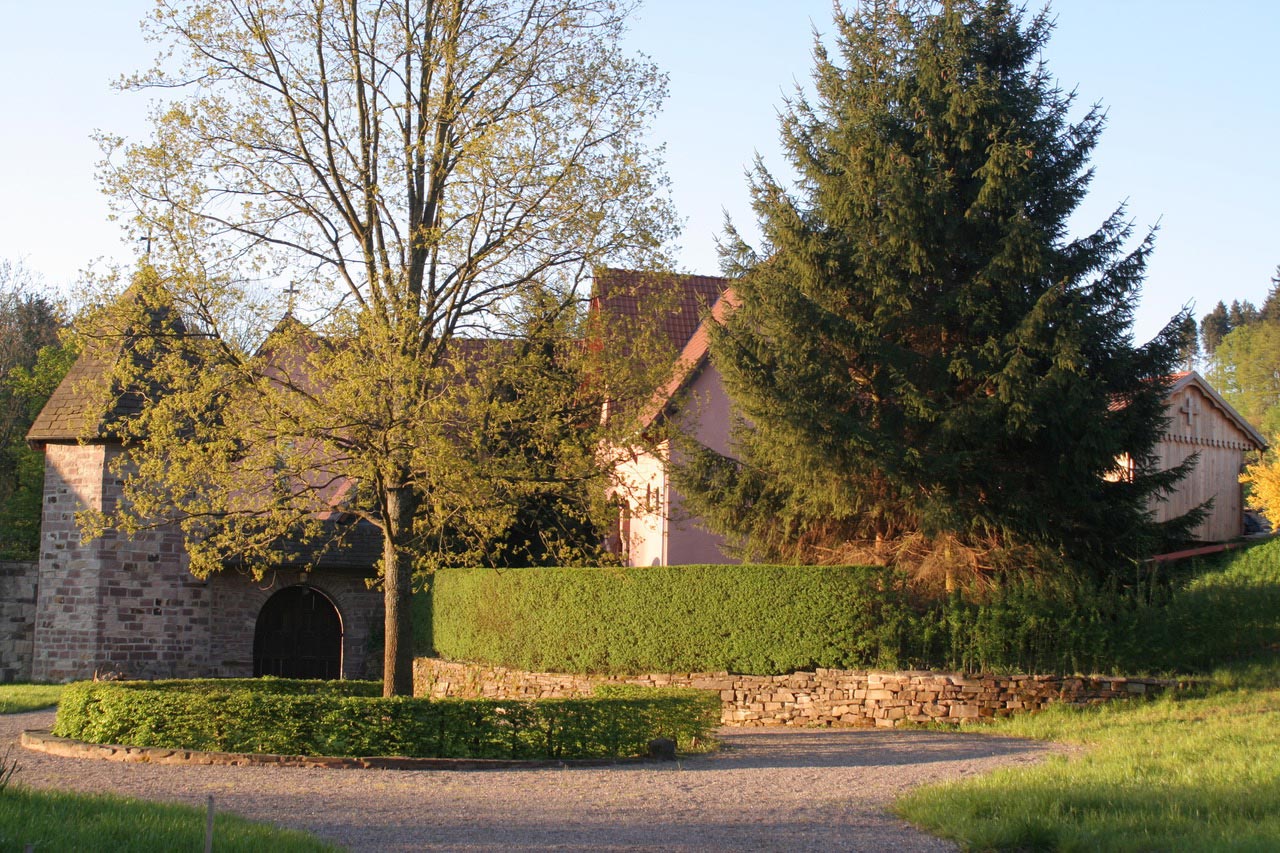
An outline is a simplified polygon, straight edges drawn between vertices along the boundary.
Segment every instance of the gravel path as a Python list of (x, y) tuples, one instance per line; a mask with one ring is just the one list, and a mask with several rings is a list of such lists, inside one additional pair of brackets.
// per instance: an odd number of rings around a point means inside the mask
[[(950, 844), (914, 830), (884, 810), (897, 794), (916, 785), (984, 772), (1004, 765), (1033, 763), (1058, 748), (1050, 744), (966, 734), (862, 729), (724, 729), (722, 752), (675, 763), (652, 763), (582, 768), (488, 771), (408, 771), (159, 766), (57, 757), (14, 748), (21, 767), (15, 781), (29, 786), (114, 793), (204, 806), (206, 795), (213, 794), (218, 809), (311, 832), (356, 851), (463, 850), (563, 850), (766, 851), (953, 850)], [(15, 742), (22, 729), (51, 727), (52, 711), (0, 716), (0, 742)]]

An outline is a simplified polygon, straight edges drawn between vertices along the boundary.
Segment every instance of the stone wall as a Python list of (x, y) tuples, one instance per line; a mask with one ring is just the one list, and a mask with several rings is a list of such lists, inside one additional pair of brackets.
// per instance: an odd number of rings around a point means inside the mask
[(55, 682), (117, 672), (132, 678), (190, 677), (208, 672), (210, 619), (208, 585), (189, 574), (179, 532), (173, 529), (151, 530), (130, 538), (112, 531), (90, 542), (82, 542), (75, 515), (81, 509), (110, 509), (120, 497), (123, 483), (109, 468), (122, 449), (116, 444), (49, 444), (47, 448), (33, 672), (34, 679)]
[(305, 584), (317, 589), (333, 602), (339, 613), (343, 629), (342, 674), (344, 678), (378, 678), (382, 667), (380, 637), (370, 636), (382, 627), (383, 599), (382, 591), (369, 589), (363, 574), (353, 570), (325, 570), (305, 572), (295, 570), (268, 571), (260, 580), (229, 570), (210, 578), (214, 624), (212, 630), (209, 675), (221, 677), (249, 677), (253, 675), (253, 651), (256, 623), (263, 606), (271, 596), (295, 584)]
[(718, 673), (626, 676), (587, 676), (526, 672), (419, 657), (414, 666), (414, 695), (436, 698), (545, 698), (589, 695), (600, 684), (638, 684), (650, 686), (685, 686), (719, 691), (722, 701), (722, 723), (731, 726), (895, 726), (902, 722), (964, 722), (1042, 709), (1052, 703), (1088, 704), (1149, 694), (1176, 686), (1176, 682), (1118, 677), (974, 676), (929, 672), (892, 672), (821, 670), (778, 676), (749, 676)]
[(37, 592), (38, 562), (0, 561), (0, 683), (31, 680), (32, 674), (33, 637)]

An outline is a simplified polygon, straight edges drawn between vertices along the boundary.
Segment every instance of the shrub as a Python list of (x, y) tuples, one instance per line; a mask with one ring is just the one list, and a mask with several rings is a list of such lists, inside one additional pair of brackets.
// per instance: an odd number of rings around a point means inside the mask
[(904, 580), (891, 570), (873, 567), (716, 566), (617, 568), (453, 569), (437, 572), (433, 581), (431, 633), (437, 652), (446, 658), (490, 662), (528, 670), (609, 673), (716, 671), (768, 674), (815, 668), (893, 667), (901, 658), (904, 631), (909, 622)]
[(378, 685), (368, 682), (308, 682), (271, 679), (144, 682), (81, 682), (65, 688), (53, 734), (90, 742), (215, 751), (287, 754), (483, 758), (577, 758), (640, 755), (653, 737), (666, 736), (687, 747), (693, 738), (706, 739), (719, 721), (719, 700), (715, 694), (696, 690), (655, 690), (646, 695), (558, 700), (430, 700), (401, 697), (386, 699), (372, 693)]
[(1189, 563), (1142, 567), (1123, 585), (1113, 581), (1105, 586), (1067, 572), (1005, 575), (975, 589), (934, 600), (913, 600), (902, 577), (887, 569), (870, 567), (697, 566), (575, 569), (446, 570), (436, 573), (429, 603), (417, 612), (441, 657), (526, 669), (582, 673), (714, 672), (772, 675), (821, 667), (1060, 673), (1089, 672), (1204, 672), (1220, 663), (1280, 646), (1280, 544), (1279, 540)]

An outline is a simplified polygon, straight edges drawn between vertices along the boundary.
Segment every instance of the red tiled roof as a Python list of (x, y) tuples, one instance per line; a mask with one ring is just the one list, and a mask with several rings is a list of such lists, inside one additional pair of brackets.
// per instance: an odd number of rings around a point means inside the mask
[(732, 288), (727, 288), (716, 302), (684, 346), (676, 362), (671, 376), (665, 384), (656, 391), (641, 413), (641, 425), (647, 427), (658, 418), (674, 398), (692, 379), (705, 362), (709, 354), (709, 324), (723, 322), (728, 311), (739, 306), (738, 297)]
[(601, 267), (595, 274), (591, 308), (617, 320), (650, 318), (654, 310), (665, 310), (660, 323), (674, 351), (680, 351), (698, 329), (703, 313), (715, 303), (728, 286), (728, 280), (721, 277), (635, 271)]

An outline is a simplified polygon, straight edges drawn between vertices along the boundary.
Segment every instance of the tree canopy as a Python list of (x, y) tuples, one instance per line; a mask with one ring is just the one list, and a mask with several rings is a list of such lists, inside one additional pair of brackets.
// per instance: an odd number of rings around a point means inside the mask
[[(229, 554), (247, 554), (251, 562), (278, 559), (280, 540), (305, 534), (338, 507), (382, 531), (386, 611), (385, 682), (388, 693), (409, 691), (412, 645), (408, 603), (413, 570), (429, 569), (458, 548), (441, 544), (446, 530), (469, 542), (515, 523), (512, 506), (532, 507), (553, 482), (582, 484), (591, 455), (553, 442), (540, 417), (573, 427), (579, 443), (595, 440), (584, 411), (597, 403), (560, 378), (554, 397), (533, 399), (555, 370), (608, 375), (605, 350), (560, 345), (550, 360), (531, 357), (544, 346), (531, 331), (581, 324), (582, 287), (595, 265), (609, 260), (644, 268), (657, 263), (673, 223), (659, 161), (643, 144), (644, 129), (665, 96), (665, 79), (649, 62), (625, 54), (619, 44), (630, 5), (609, 0), (362, 0), (345, 4), (314, 0), (160, 0), (147, 30), (167, 48), (154, 69), (126, 80), (125, 86), (177, 93), (154, 114), (152, 139), (131, 145), (108, 137), (104, 182), (121, 215), (155, 247), (135, 285), (172, 307), (184, 328), (156, 331), (148, 358), (121, 360), (131, 387), (164, 388), (125, 429), (130, 446), (127, 500), (118, 514), (98, 521), (130, 529), (167, 520), (184, 526), (195, 572), (214, 571)], [(517, 410), (526, 430), (546, 438), (539, 457), (496, 452)], [(105, 319), (106, 336), (147, 326)], [(620, 373), (611, 392), (625, 395), (629, 378)]]
[(38, 412), (69, 367), (74, 354), (74, 345), (61, 339), (65, 321), (61, 307), (41, 290), (39, 279), (18, 262), (0, 261), (0, 556), (29, 558), (38, 554), (43, 486), (43, 457), (26, 445), (26, 434)]
[(730, 229), (725, 256), (740, 306), (711, 331), (711, 355), (743, 417), (733, 459), (698, 451), (680, 479), (692, 507), (755, 555), (780, 560), (888, 559), (929, 571), (983, 570), (1025, 560), (1028, 548), (1106, 573), (1150, 548), (1162, 532), (1153, 521), (1148, 504), (1184, 472), (1156, 472), (1153, 450), (1163, 430), (1167, 376), (1185, 348), (1186, 316), (1176, 316), (1152, 342), (1134, 345), (1131, 324), (1153, 235), (1136, 240), (1121, 208), (1086, 236), (1070, 237), (1067, 224), (1090, 185), (1089, 158), (1105, 122), (1098, 106), (1071, 122), (1073, 98), (1056, 86), (1039, 58), (1053, 26), (1047, 13), (1029, 15), (1004, 0), (925, 3), (902, 0), (837, 8), (833, 51), (818, 40), (812, 93), (792, 96), (781, 119), (782, 142), (799, 183), (789, 191), (760, 163), (753, 173), (754, 206), (766, 242), (753, 250)]

